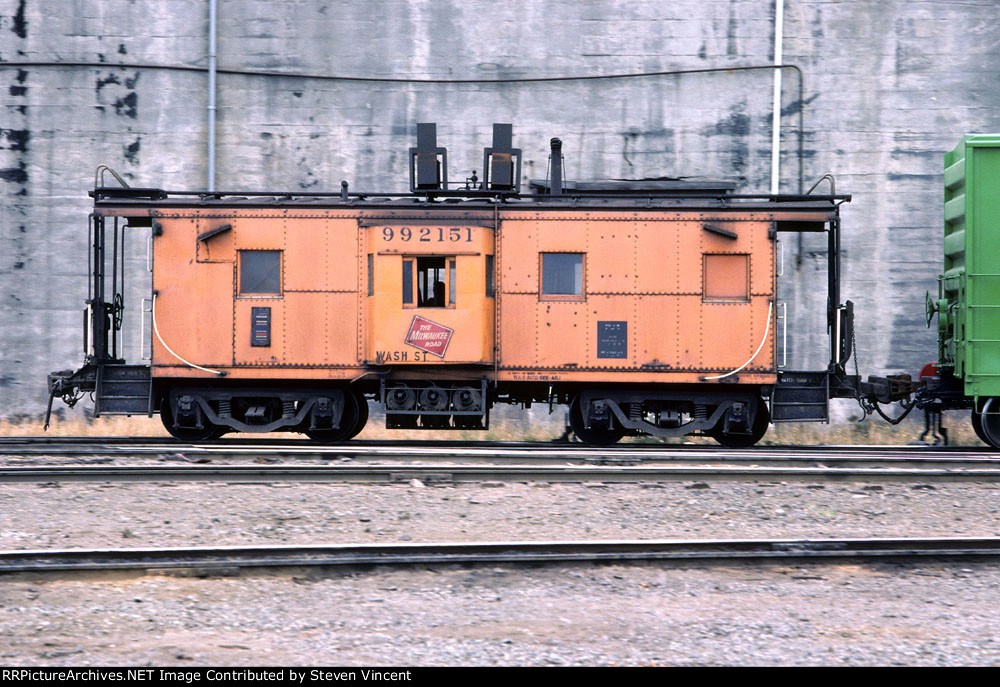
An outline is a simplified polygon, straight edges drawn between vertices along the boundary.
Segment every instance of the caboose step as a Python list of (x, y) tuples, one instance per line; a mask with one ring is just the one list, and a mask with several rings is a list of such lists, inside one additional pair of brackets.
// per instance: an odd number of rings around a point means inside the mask
[(149, 367), (144, 365), (103, 365), (98, 368), (95, 398), (95, 415), (119, 415), (148, 414), (150, 410), (151, 384), (151, 372)]
[(784, 371), (779, 374), (772, 396), (772, 422), (809, 421), (818, 421), (827, 422), (829, 418), (829, 372)]

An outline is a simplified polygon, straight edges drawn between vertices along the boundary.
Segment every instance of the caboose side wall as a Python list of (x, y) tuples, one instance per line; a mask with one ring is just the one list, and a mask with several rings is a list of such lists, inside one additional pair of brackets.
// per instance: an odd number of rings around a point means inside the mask
[[(154, 377), (211, 377), (181, 362), (166, 346), (183, 359), (206, 368), (224, 370), (230, 379), (273, 378), (278, 367), (283, 378), (341, 380), (354, 378), (361, 372), (360, 345), (364, 335), (361, 313), (359, 238), (356, 218), (343, 213), (240, 210), (158, 212), (158, 227), (153, 245), (155, 308), (158, 337), (153, 338), (152, 363)], [(278, 279), (264, 287), (266, 293), (245, 293), (245, 255), (277, 255)]]
[[(752, 384), (773, 384), (776, 378), (774, 313), (770, 305), (775, 293), (773, 223), (768, 215), (719, 216), (705, 213), (525, 212), (501, 212), (499, 263), (499, 381), (572, 381), (695, 383), (708, 376), (735, 369), (751, 358), (767, 334), (761, 350), (748, 366), (724, 381)], [(545, 254), (583, 255), (583, 286), (581, 295), (553, 296), (543, 293), (542, 272)], [(744, 286), (726, 293), (742, 280)]]
[[(493, 378), (494, 334), (499, 339), (496, 381), (611, 381), (634, 382), (687, 383), (740, 366), (753, 355), (768, 329), (766, 342), (752, 363), (726, 383), (771, 384), (775, 382), (776, 313), (767, 314), (774, 292), (773, 214), (769, 213), (730, 215), (699, 212), (499, 211), (501, 246), (494, 245), (493, 216), (466, 212), (452, 221), (443, 212), (411, 212), (404, 216), (360, 210), (226, 209), (155, 210), (162, 233), (154, 239), (158, 331), (172, 349), (187, 360), (241, 379), (282, 377), (290, 379), (351, 380), (378, 365), (391, 364), (403, 375), (416, 364), (455, 363), (481, 368), (478, 374)], [(457, 261), (459, 307), (451, 310), (399, 309), (401, 261), (409, 255), (454, 255)], [(445, 358), (424, 355), (403, 361), (385, 359), (385, 350), (399, 349), (413, 315), (429, 315), (457, 332)], [(584, 254), (584, 298), (548, 298), (541, 292), (542, 253)], [(280, 294), (240, 295), (240, 251), (279, 251), (281, 258)], [(744, 256), (747, 268), (746, 299), (706, 300), (706, 256)], [(459, 228), (465, 245), (391, 245), (384, 234), (410, 225), (413, 231)], [(159, 377), (201, 377), (207, 375), (182, 363), (153, 339), (153, 375)], [(269, 346), (252, 346), (254, 307), (270, 310)], [(624, 351), (600, 351), (599, 330), (624, 322)], [(496, 298), (486, 297), (485, 259), (494, 256)], [(369, 285), (369, 259), (374, 271)]]

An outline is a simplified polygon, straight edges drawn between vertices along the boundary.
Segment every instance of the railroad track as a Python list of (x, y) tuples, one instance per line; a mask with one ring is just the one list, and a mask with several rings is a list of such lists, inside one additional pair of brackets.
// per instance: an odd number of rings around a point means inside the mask
[(1000, 556), (1000, 538), (736, 540), (706, 540), (432, 543), (251, 546), (0, 551), (0, 573), (21, 573), (138, 570), (153, 572), (192, 568), (206, 573), (259, 568), (282, 568), (306, 566), (333, 566), (563, 563), (572, 562), (628, 563), (650, 561), (700, 561), (733, 562), (749, 560), (804, 560), (959, 558), (995, 559)]
[(978, 467), (941, 469), (913, 468), (812, 467), (658, 465), (445, 465), (428, 463), (400, 465), (250, 465), (246, 464), (206, 465), (36, 466), (0, 467), (0, 483), (111, 482), (337, 483), (406, 483), (416, 479), (425, 484), (481, 483), (491, 481), (569, 483), (591, 482), (608, 483), (648, 483), (666, 481), (765, 481), (962, 482), (1000, 482), (1000, 470)]
[(621, 443), (605, 447), (596, 447), (574, 442), (537, 442), (445, 440), (355, 440), (339, 444), (321, 444), (308, 439), (286, 438), (228, 438), (202, 443), (185, 443), (169, 437), (130, 437), (62, 436), (0, 436), (0, 454), (10, 454), (22, 451), (61, 451), (126, 450), (159, 451), (165, 453), (190, 450), (228, 452), (243, 450), (261, 450), (324, 454), (400, 450), (468, 451), (485, 450), (515, 451), (520, 450), (575, 453), (676, 453), (680, 454), (703, 453), (783, 453), (792, 452), (823, 453), (835, 450), (840, 453), (890, 455), (909, 453), (941, 455), (966, 454), (987, 457), (996, 452), (987, 446), (959, 447), (955, 446), (907, 445), (770, 446), (762, 445), (746, 449), (725, 449), (713, 444)]
[(724, 449), (712, 446), (686, 446), (624, 445), (612, 447), (589, 447), (578, 444), (455, 442), (352, 442), (348, 444), (325, 446), (302, 440), (259, 442), (236, 440), (198, 444), (184, 444), (171, 440), (84, 438), (8, 438), (0, 438), (0, 454), (8, 464), (25, 459), (76, 459), (86, 462), (109, 462), (123, 457), (182, 462), (289, 460), (326, 464), (332, 461), (358, 461), (392, 463), (430, 463), (547, 465), (562, 464), (607, 465), (642, 465), (646, 464), (796, 466), (868, 468), (907, 468), (948, 470), (982, 468), (1000, 469), (1000, 456), (985, 450), (910, 446), (882, 447), (764, 447), (740, 450)]

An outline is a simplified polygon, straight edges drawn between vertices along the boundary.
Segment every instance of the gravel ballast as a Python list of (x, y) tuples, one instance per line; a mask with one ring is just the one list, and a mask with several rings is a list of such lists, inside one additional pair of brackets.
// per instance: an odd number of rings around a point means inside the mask
[(682, 482), (655, 484), (506, 484), (497, 482), (460, 486), (271, 484), (253, 485), (178, 482), (153, 484), (0, 484), (0, 549), (91, 547), (422, 541), (530, 540), (581, 539), (894, 537), (917, 536), (1000, 536), (1000, 485), (957, 484), (772, 483)]
[[(6, 579), (0, 589), (0, 661), (20, 665), (274, 665), (884, 665), (982, 665), (1000, 662), (1000, 622), (995, 611), (1000, 585), (1000, 567), (990, 563), (924, 561), (919, 563), (663, 565), (450, 566), (332, 571), (298, 571), (205, 579), (161, 576)], [(891, 537), (1000, 536), (997, 485), (927, 484), (677, 482), (657, 484), (510, 484), (442, 486), (403, 485), (17, 484), (0, 486), (0, 549), (355, 542), (595, 539)]]

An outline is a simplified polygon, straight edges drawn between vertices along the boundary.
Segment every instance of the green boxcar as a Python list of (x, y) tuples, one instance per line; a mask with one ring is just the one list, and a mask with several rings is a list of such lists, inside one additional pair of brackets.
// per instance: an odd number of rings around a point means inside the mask
[(939, 297), (937, 304), (930, 304), (939, 314), (939, 362), (963, 382), (965, 395), (974, 398), (1000, 396), (1000, 134), (965, 135), (956, 148), (945, 155), (944, 234), (944, 272), (939, 278)]

